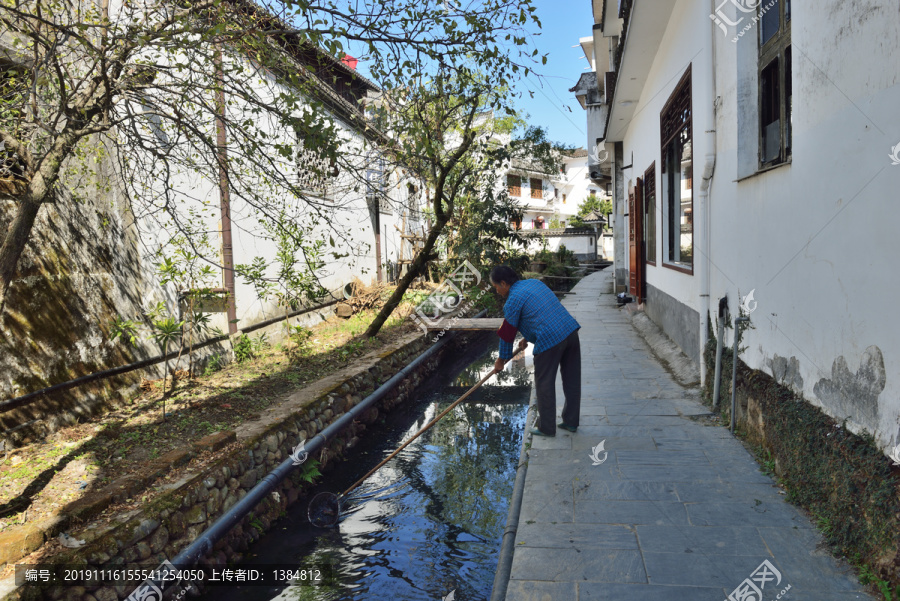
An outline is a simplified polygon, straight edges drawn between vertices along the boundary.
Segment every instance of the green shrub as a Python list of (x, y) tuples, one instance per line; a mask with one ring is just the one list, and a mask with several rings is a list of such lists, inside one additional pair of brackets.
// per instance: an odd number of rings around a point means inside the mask
[(564, 245), (560, 245), (559, 250), (555, 253), (555, 257), (556, 261), (564, 265), (577, 266), (579, 261), (576, 259), (574, 251), (568, 250)]
[(245, 334), (240, 334), (238, 338), (234, 340), (232, 345), (235, 361), (241, 363), (250, 360), (254, 358), (253, 342), (249, 336)]
[(311, 330), (299, 324), (288, 325), (287, 342), (281, 346), (290, 362), (295, 363), (308, 354), (309, 350), (309, 341), (313, 334)]
[(220, 353), (216, 353), (208, 358), (204, 372), (204, 376), (208, 376), (216, 372), (221, 370), (224, 366), (224, 358)]

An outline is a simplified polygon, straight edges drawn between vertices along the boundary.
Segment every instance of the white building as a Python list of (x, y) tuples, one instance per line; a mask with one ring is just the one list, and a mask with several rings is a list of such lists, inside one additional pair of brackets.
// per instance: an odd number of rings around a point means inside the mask
[(588, 152), (582, 148), (566, 152), (561, 152), (559, 171), (555, 173), (546, 173), (535, 167), (521, 162), (514, 162), (505, 175), (507, 188), (510, 197), (516, 201), (523, 211), (523, 218), (518, 227), (525, 230), (536, 229), (554, 229), (571, 227), (571, 221), (589, 195), (593, 194), (602, 199), (609, 198), (604, 187), (589, 180), (588, 161)]
[[(509, 197), (516, 202), (523, 212), (522, 220), (512, 225), (522, 231), (528, 241), (525, 251), (534, 253), (545, 248), (554, 252), (562, 245), (574, 252), (580, 260), (593, 260), (598, 258), (598, 245), (600, 236), (590, 228), (584, 228), (591, 231), (573, 230), (572, 219), (577, 214), (583, 203), (591, 193), (602, 199), (608, 198), (604, 187), (589, 178), (587, 150), (582, 149), (559, 152), (559, 169), (553, 173), (548, 173), (535, 166), (522, 162), (513, 162), (503, 177)], [(605, 252), (601, 248), (599, 256), (608, 255), (611, 248)]]
[(900, 443), (900, 382), (888, 375), (900, 373), (900, 342), (890, 322), (900, 285), (889, 262), (900, 254), (895, 197), (900, 186), (900, 60), (900, 25), (895, 6), (833, 0), (814, 3), (760, 2), (752, 10), (747, 3), (694, 0), (622, 1), (594, 0), (593, 53), (598, 75), (589, 105), (604, 117), (600, 138), (610, 155), (615, 205), (617, 245), (628, 260), (616, 266), (617, 283), (628, 290), (689, 357), (699, 363), (718, 300), (725, 297), (732, 316), (739, 314), (741, 301), (755, 328), (744, 333), (742, 360), (755, 369), (768, 373), (840, 421), (847, 417), (850, 428), (869, 430), (883, 447)]
[[(385, 280), (396, 278), (398, 260), (411, 257), (412, 247), (400, 235), (412, 232), (422, 233), (421, 204), (425, 197), (421, 180), (393, 165), (381, 150), (387, 139), (367, 121), (366, 106), (380, 94), (380, 88), (350, 67), (356, 60), (338, 61), (319, 51), (310, 58), (308, 50), (291, 57), (310, 85), (304, 93), (314, 97), (328, 112), (327, 117), (335, 126), (341, 161), (330, 166), (314, 150), (306, 149), (293, 131), (283, 130), (276, 122), (267, 127), (269, 136), (300, 149), (294, 158), (273, 157), (269, 160), (303, 188), (303, 198), (288, 202), (273, 202), (273, 206), (287, 208), (284, 217), (306, 241), (307, 246), (321, 241), (323, 264), (317, 275), (324, 288), (338, 295), (353, 278)], [(225, 311), (213, 316), (212, 325), (231, 332), (283, 314), (286, 310), (275, 293), (261, 300), (255, 287), (240, 275), (240, 265), (250, 265), (258, 257), (268, 264), (265, 274), (275, 280), (280, 267), (275, 260), (279, 255), (277, 234), (272, 230), (273, 215), (263, 213), (233, 188), (255, 184), (265, 186), (269, 178), (237, 165), (225, 184), (188, 172), (176, 174), (175, 192), (193, 212), (193, 227), (211, 233), (210, 243), (222, 256), (221, 282), (213, 282), (212, 287), (232, 300), (217, 305)], [(147, 271), (152, 272), (160, 254), (170, 254), (176, 249), (164, 247), (174, 233), (168, 225), (150, 218), (139, 221)], [(248, 78), (247, 85), (258, 87), (256, 94), (263, 98), (278, 96), (286, 84), (277, 74), (265, 72), (258, 78)], [(226, 99), (229, 124), (253, 117), (242, 104), (242, 99)], [(171, 286), (165, 290), (150, 290), (146, 297), (150, 304), (163, 300), (173, 305), (177, 293)], [(296, 249), (297, 269), (303, 272), (311, 262), (302, 249)], [(229, 220), (218, 207), (229, 206)], [(310, 110), (311, 96), (300, 110)], [(287, 193), (273, 187), (272, 195)], [(342, 258), (329, 257), (333, 250)], [(231, 134), (226, 126), (226, 141)]]

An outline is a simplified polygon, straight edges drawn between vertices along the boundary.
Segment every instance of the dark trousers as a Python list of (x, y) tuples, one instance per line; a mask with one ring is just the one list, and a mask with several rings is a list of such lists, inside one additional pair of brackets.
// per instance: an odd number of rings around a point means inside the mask
[(539, 413), (538, 427), (543, 433), (553, 435), (556, 431), (556, 403), (555, 386), (557, 370), (561, 372), (563, 389), (565, 400), (562, 412), (562, 420), (565, 424), (575, 427), (579, 426), (581, 391), (581, 363), (580, 342), (577, 329), (560, 343), (549, 349), (534, 356), (534, 371), (537, 405)]

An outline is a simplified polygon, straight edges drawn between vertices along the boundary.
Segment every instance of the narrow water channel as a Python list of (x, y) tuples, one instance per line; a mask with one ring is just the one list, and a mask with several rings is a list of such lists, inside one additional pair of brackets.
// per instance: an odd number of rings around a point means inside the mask
[[(490, 596), (520, 450), (531, 387), (531, 374), (523, 361), (514, 362), (405, 449), (350, 495), (337, 528), (319, 530), (308, 523), (306, 502), (298, 502), (274, 528), (251, 547), (250, 557), (240, 568), (294, 565), (296, 570), (324, 570), (327, 575), (319, 585), (212, 587), (203, 599), (230, 601), (306, 600), (317, 601), (394, 599), (401, 600), (443, 600), (453, 591), (455, 601), (487, 600)], [(443, 367), (417, 401), (394, 411), (381, 423), (372, 424), (351, 459), (326, 476), (309, 497), (322, 490), (339, 494), (447, 407), (491, 369), (498, 353), (494, 350), (477, 357), (461, 357)]]

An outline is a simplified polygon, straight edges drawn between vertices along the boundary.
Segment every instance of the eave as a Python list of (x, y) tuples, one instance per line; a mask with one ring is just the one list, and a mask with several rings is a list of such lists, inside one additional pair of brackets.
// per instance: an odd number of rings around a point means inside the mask
[(624, 32), (624, 45), (619, 62), (614, 93), (607, 120), (606, 141), (615, 142), (621, 141), (637, 110), (648, 76), (675, 5), (675, 0), (632, 0), (630, 12), (627, 16), (627, 28)]

